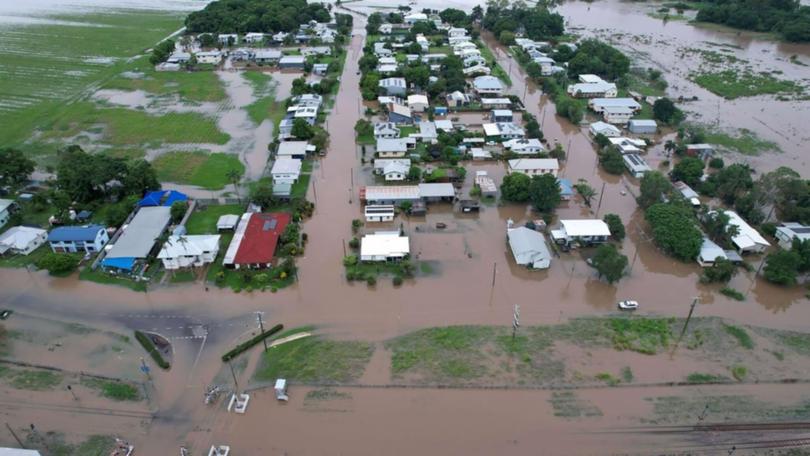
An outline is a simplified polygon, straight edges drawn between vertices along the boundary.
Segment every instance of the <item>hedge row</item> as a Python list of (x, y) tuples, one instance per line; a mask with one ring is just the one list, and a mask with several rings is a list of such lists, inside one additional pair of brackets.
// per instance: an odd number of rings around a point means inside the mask
[(163, 369), (169, 369), (170, 365), (163, 357), (157, 349), (151, 339), (144, 333), (139, 331), (135, 331), (135, 337), (138, 341), (143, 347), (150, 355), (157, 365)]
[(239, 355), (260, 342), (283, 329), (283, 324), (277, 324), (269, 330), (259, 334), (258, 335), (243, 343), (238, 345), (233, 349), (222, 356), (223, 362), (227, 362)]

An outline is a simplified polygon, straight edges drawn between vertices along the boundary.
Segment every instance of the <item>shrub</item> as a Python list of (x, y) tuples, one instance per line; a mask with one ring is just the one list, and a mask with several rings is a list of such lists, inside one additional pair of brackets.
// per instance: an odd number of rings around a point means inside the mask
[(401, 276), (397, 275), (393, 277), (392, 281), (394, 286), (398, 286), (402, 285), (403, 281), (403, 279)]
[(358, 249), (360, 246), (360, 241), (356, 236), (349, 241), (349, 247), (352, 249)]
[(358, 261), (358, 256), (356, 255), (350, 254), (343, 258), (343, 262), (344, 266), (349, 267), (357, 265)]
[(740, 301), (745, 301), (745, 295), (735, 289), (729, 287), (725, 287), (720, 290), (720, 293), (735, 300)]
[(66, 254), (59, 254), (50, 252), (38, 260), (36, 263), (37, 268), (48, 270), (50, 275), (59, 276), (64, 276), (73, 272), (77, 267), (80, 260), (78, 256)]
[(170, 364), (164, 359), (162, 355), (157, 349), (151, 339), (144, 333), (139, 331), (135, 331), (135, 337), (142, 346), (149, 354), (158, 366), (165, 370), (170, 369)]
[(245, 342), (236, 346), (236, 347), (226, 353), (222, 357), (222, 361), (227, 362), (254, 346), (265, 339), (282, 330), (284, 326), (281, 324), (277, 324), (270, 329), (257, 335)]
[(369, 286), (373, 286), (376, 285), (376, 277), (372, 274), (368, 274), (365, 279), (366, 279), (366, 281)]

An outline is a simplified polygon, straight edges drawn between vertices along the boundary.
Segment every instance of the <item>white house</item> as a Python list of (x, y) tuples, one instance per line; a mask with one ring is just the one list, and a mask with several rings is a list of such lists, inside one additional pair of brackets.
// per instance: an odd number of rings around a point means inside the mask
[(265, 40), (265, 35), (262, 33), (252, 32), (248, 32), (244, 37), (244, 41), (247, 43), (255, 44), (256, 43), (261, 43)]
[(449, 37), (451, 37), (466, 36), (467, 32), (466, 28), (452, 27), (446, 31)]
[(525, 132), (523, 128), (512, 122), (504, 122), (502, 123), (491, 123), (483, 124), (484, 133), (486, 137), (494, 139), (509, 140), (509, 139), (522, 138), (525, 136)]
[(502, 143), (503, 147), (518, 155), (531, 155), (538, 154), (546, 150), (540, 140), (536, 138), (532, 138), (524, 139), (520, 138), (518, 139), (512, 139)]
[(595, 112), (602, 113), (606, 107), (616, 107), (627, 108), (635, 112), (639, 111), (641, 109), (641, 105), (635, 100), (631, 98), (592, 98), (588, 100), (588, 107)]
[(560, 220), (560, 228), (551, 231), (552, 239), (559, 244), (569, 246), (575, 242), (587, 245), (602, 243), (606, 242), (611, 234), (607, 225), (603, 220), (595, 219), (570, 219), (568, 220)]
[(360, 261), (372, 261), (376, 262), (401, 260), (407, 257), (410, 251), (409, 244), (409, 237), (400, 235), (399, 231), (391, 231), (389, 232), (378, 232), (363, 236), (361, 240), (360, 257)]
[(609, 142), (619, 150), (623, 154), (639, 154), (643, 152), (643, 149), (647, 147), (647, 144), (644, 140), (625, 137), (610, 137)]
[(12, 211), (16, 204), (13, 200), (4, 199), (0, 199), (0, 228), (2, 228), (9, 220), (11, 216)]
[(596, 83), (581, 83), (569, 85), (567, 91), (570, 95), (576, 98), (615, 98), (618, 94), (618, 90), (615, 83), (610, 83), (603, 81)]
[(238, 35), (236, 34), (219, 34), (218, 37), (218, 42), (223, 45), (229, 45), (237, 43), (238, 39)]
[(222, 59), (223, 55), (221, 51), (215, 50), (210, 51), (204, 51), (198, 52), (194, 54), (199, 64), (212, 64), (216, 65), (220, 63)]
[(161, 260), (165, 269), (170, 270), (176, 270), (181, 268), (196, 267), (200, 267), (211, 263), (216, 259), (219, 249), (220, 235), (181, 235), (183, 236), (171, 235), (163, 245), (157, 257)]
[(499, 95), (503, 93), (504, 89), (503, 83), (497, 77), (491, 76), (478, 76), (473, 81), (473, 89), (480, 95)]
[(389, 57), (393, 56), (393, 51), (386, 47), (386, 43), (380, 42), (375, 42), (374, 45), (374, 53), (378, 58)]
[(407, 177), (410, 165), (398, 160), (392, 160), (391, 162), (384, 165), (381, 172), (386, 182), (399, 181), (404, 181)]
[(609, 123), (623, 125), (627, 124), (634, 114), (634, 112), (632, 109), (624, 107), (604, 107), (602, 112), (604, 120)]
[(598, 121), (590, 124), (589, 129), (590, 133), (594, 136), (601, 134), (609, 138), (613, 137), (617, 137), (621, 135), (621, 130), (617, 127), (608, 123), (602, 121)]
[(538, 158), (523, 158), (519, 159), (513, 159), (508, 161), (508, 173), (521, 173), (529, 176), (546, 174), (550, 174), (556, 177), (559, 170), (559, 163), (557, 159), (549, 158), (542, 159)]
[(416, 143), (415, 138), (382, 138), (376, 140), (376, 151), (379, 158), (399, 158), (404, 157), (409, 149), (415, 147)]
[(302, 160), (282, 157), (276, 159), (272, 168), (271, 173), (274, 184), (283, 183), (294, 184), (300, 176), (302, 165)]
[(483, 75), (485, 76), (491, 74), (491, 69), (485, 65), (480, 63), (469, 67), (464, 68), (462, 71), (465, 76)]
[(316, 146), (310, 144), (306, 141), (284, 141), (280, 143), (276, 152), (276, 157), (281, 158), (288, 158), (304, 160), (308, 153), (314, 153), (316, 150)]
[(364, 207), (365, 222), (388, 222), (393, 221), (395, 214), (395, 205), (368, 205)]
[(429, 49), (430, 43), (428, 39), (422, 34), (417, 34), (415, 38), (416, 43), (420, 46), (423, 52), (427, 52)]
[(374, 135), (375, 139), (388, 138), (388, 139), (395, 138), (399, 138), (400, 134), (400, 130), (394, 123), (390, 122), (382, 122), (374, 124)]
[(624, 161), (625, 166), (631, 175), (636, 178), (641, 178), (648, 172), (652, 170), (646, 162), (640, 155), (634, 154), (624, 154), (622, 157)]
[(794, 238), (802, 242), (806, 241), (810, 241), (810, 226), (805, 226), (799, 223), (793, 222), (787, 222), (776, 228), (775, 238), (777, 238), (779, 246), (786, 250), (792, 249)]
[[(734, 226), (738, 229), (738, 234), (732, 237), (732, 242), (741, 254), (750, 252), (757, 253), (762, 253), (771, 245), (763, 236), (746, 222), (734, 211), (725, 211), (724, 213), (729, 217), (728, 226)], [(718, 211), (711, 211), (706, 214), (710, 217)]]
[(711, 267), (719, 259), (727, 259), (727, 255), (723, 249), (709, 239), (704, 237), (697, 260), (698, 264), (702, 267)]
[(531, 60), (539, 66), (541, 71), (541, 75), (550, 75), (554, 73), (554, 69), (556, 64), (555, 60), (549, 57), (545, 56), (539, 56), (535, 57)]
[(525, 266), (531, 269), (546, 269), (550, 267), (551, 255), (543, 235), (536, 231), (525, 227), (507, 228), (507, 239), (516, 262), (519, 265)]
[(234, 214), (226, 214), (219, 217), (217, 223), (217, 230), (219, 231), (234, 230), (238, 224), (239, 220), (239, 216)]
[(392, 33), (393, 29), (393, 25), (388, 23), (387, 23), (380, 25), (379, 30), (379, 31), (382, 35), (383, 34), (387, 35)]
[(428, 99), (426, 95), (418, 94), (414, 94), (407, 97), (407, 104), (411, 111), (419, 113), (424, 112), (428, 109), (429, 105)]
[(404, 96), (406, 92), (407, 85), (404, 78), (388, 78), (384, 79), (381, 79), (378, 84), (386, 93), (387, 95), (391, 95)]
[(427, 15), (423, 13), (414, 13), (407, 15), (403, 18), (405, 23), (409, 25), (413, 25), (417, 22), (423, 21), (427, 21), (428, 19)]
[(99, 252), (109, 240), (108, 234), (105, 228), (100, 225), (89, 225), (87, 226), (67, 226), (54, 228), (48, 235), (48, 241), (53, 252), (56, 253), (69, 253), (84, 252), (88, 253)]
[(15, 254), (28, 255), (46, 242), (47, 238), (47, 231), (42, 229), (23, 226), (15, 226), (0, 234), (0, 254), (5, 254), (8, 252)]

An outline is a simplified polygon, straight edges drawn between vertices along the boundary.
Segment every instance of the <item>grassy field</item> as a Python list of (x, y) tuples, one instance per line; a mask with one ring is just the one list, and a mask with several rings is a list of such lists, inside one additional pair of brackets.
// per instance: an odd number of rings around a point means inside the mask
[(26, 449), (36, 449), (45, 454), (52, 456), (74, 456), (105, 455), (110, 454), (115, 444), (115, 440), (113, 436), (98, 435), (94, 435), (77, 444), (72, 444), (67, 442), (63, 434), (56, 432), (39, 432), (35, 433), (26, 431), (27, 435), (24, 441)]
[(48, 22), (0, 27), (0, 61), (4, 62), (0, 70), (0, 123), (14, 128), (0, 128), (0, 144), (13, 145), (23, 142), (40, 126), (66, 116), (71, 109), (66, 102), (84, 96), (89, 89), (120, 73), (129, 64), (124, 60), (139, 54), (181, 26), (184, 14), (175, 12), (138, 10), (118, 10), (95, 13), (58, 15), (49, 18), (70, 23)]
[(101, 88), (108, 89), (113, 89), (130, 91), (135, 90), (142, 90), (152, 94), (161, 96), (176, 95), (184, 102), (217, 102), (226, 99), (226, 94), (222, 85), (215, 73), (210, 71), (182, 72), (161, 72), (155, 71), (147, 59), (143, 58), (136, 61), (133, 66), (127, 69), (129, 73), (141, 73), (144, 77), (127, 77), (122, 73), (105, 83)]
[(101, 284), (121, 286), (132, 289), (133, 291), (146, 292), (147, 283), (143, 281), (137, 281), (124, 277), (114, 276), (106, 273), (101, 270), (92, 270), (88, 267), (80, 271), (79, 276), (80, 280), (85, 280)]
[(200, 151), (194, 152), (172, 152), (161, 155), (152, 162), (160, 181), (194, 185), (211, 190), (219, 190), (232, 182), (228, 177), (229, 171), (236, 170), (240, 175), (244, 174), (245, 168), (236, 155), (221, 153), (208, 153)]
[(733, 151), (746, 155), (758, 155), (763, 152), (780, 152), (781, 150), (777, 144), (760, 138), (754, 133), (748, 130), (739, 130), (738, 134), (732, 134), (720, 131), (710, 131), (706, 132), (706, 141), (712, 144), (716, 144)]
[(246, 110), (251, 120), (257, 125), (262, 123), (266, 119), (270, 119), (276, 127), (285, 114), (286, 110), (283, 101), (277, 101), (275, 91), (277, 84), (269, 74), (255, 71), (243, 72), (243, 77), (247, 79), (253, 87), (255, 101), (247, 106)]
[(792, 81), (779, 79), (769, 73), (762, 72), (758, 73), (748, 70), (730, 69), (717, 72), (703, 72), (690, 75), (690, 77), (695, 83), (717, 95), (729, 99), (762, 95), (799, 95), (804, 91), (801, 86)]
[(0, 267), (17, 268), (24, 268), (34, 264), (50, 252), (50, 248), (46, 245), (43, 245), (28, 255), (11, 255), (11, 254), (0, 256)]
[(334, 383), (350, 383), (356, 381), (362, 374), (374, 351), (373, 345), (364, 342), (350, 341), (334, 341), (318, 336), (311, 336), (283, 344), (273, 348), (264, 354), (255, 373), (255, 379), (261, 381), (272, 381), (278, 378), (285, 378), (292, 381), (301, 382)]
[(228, 214), (233, 214), (241, 216), (244, 211), (245, 207), (241, 205), (236, 204), (232, 205), (214, 205), (208, 206), (204, 209), (195, 211), (190, 217), (186, 224), (187, 234), (217, 234), (216, 224), (220, 216)]
[(707, 395), (697, 394), (693, 395), (670, 396), (650, 398), (646, 398), (653, 406), (653, 422), (659, 424), (689, 423), (694, 424), (696, 415), (700, 414), (702, 410), (708, 410), (707, 419), (711, 423), (724, 422), (786, 421), (798, 421), (810, 418), (810, 401), (806, 400), (794, 404), (784, 405), (762, 401), (750, 396), (738, 395)]
[(123, 382), (97, 379), (98, 378), (82, 377), (81, 382), (82, 385), (91, 389), (97, 390), (99, 394), (103, 397), (118, 401), (137, 401), (141, 400), (141, 396), (137, 387), (132, 384)]

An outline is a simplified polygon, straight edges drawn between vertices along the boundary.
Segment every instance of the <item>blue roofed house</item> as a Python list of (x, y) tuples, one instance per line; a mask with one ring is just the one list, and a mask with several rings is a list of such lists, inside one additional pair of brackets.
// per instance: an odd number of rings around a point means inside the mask
[(66, 226), (54, 228), (48, 235), (48, 241), (51, 248), (54, 253), (70, 253), (83, 252), (90, 253), (99, 252), (109, 240), (108, 234), (105, 228), (100, 225), (88, 225), (86, 226)]
[(189, 200), (188, 196), (178, 191), (172, 190), (158, 190), (148, 192), (138, 203), (138, 207), (146, 207), (163, 206), (170, 207), (175, 202)]
[(574, 195), (574, 191), (572, 183), (569, 179), (562, 178), (558, 178), (557, 181), (560, 188), (560, 196), (563, 201), (567, 201), (571, 199)]

